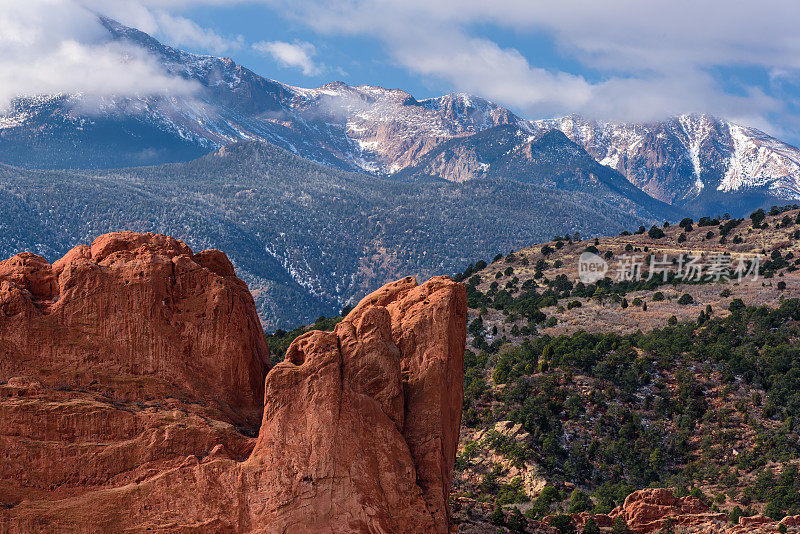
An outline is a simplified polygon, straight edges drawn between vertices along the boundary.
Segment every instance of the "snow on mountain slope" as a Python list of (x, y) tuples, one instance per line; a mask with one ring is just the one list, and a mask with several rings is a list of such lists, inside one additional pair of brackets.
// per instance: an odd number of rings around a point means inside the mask
[(144, 96), (140, 98), (89, 98), (80, 94), (55, 95), (19, 99), (8, 113), (0, 117), (0, 161), (27, 167), (106, 167), (151, 164), (190, 159), (224, 145), (241, 140), (258, 140), (270, 142), (308, 159), (338, 168), (388, 174), (404, 167), (445, 139), (473, 133), (497, 124), (520, 121), (514, 114), (488, 101), (465, 95), (449, 95), (419, 102), (402, 90), (366, 86), (350, 87), (340, 81), (315, 89), (295, 88), (257, 75), (227, 58), (191, 54), (162, 44), (148, 35), (108, 19), (101, 19), (110, 39), (141, 48), (153, 55), (168, 73), (197, 83), (195, 97)]
[(462, 94), (452, 94), (433, 99), (419, 101), (403, 90), (368, 86), (351, 87), (341, 82), (335, 82), (316, 89), (291, 88), (297, 96), (288, 104), (296, 120), (324, 120), (341, 128), (344, 135), (356, 144), (358, 150), (338, 152), (338, 156), (366, 171), (387, 174), (395, 172), (413, 163), (430, 149), (451, 138), (475, 133), (496, 125), (516, 122), (520, 120), (507, 110), (486, 100)]
[[(695, 205), (702, 199), (720, 203), (731, 195), (750, 194), (789, 200), (800, 198), (800, 151), (756, 130), (742, 127), (704, 115), (686, 115), (648, 124), (624, 124), (594, 121), (575, 116), (526, 122), (508, 110), (485, 99), (459, 93), (419, 101), (403, 90), (369, 86), (349, 86), (339, 81), (314, 89), (294, 87), (260, 76), (226, 58), (192, 54), (162, 44), (149, 35), (102, 18), (109, 39), (141, 48), (154, 56), (167, 72), (197, 84), (194, 97), (146, 96), (138, 98), (93, 98), (80, 94), (61, 94), (20, 99), (0, 119), (0, 162), (32, 168), (106, 168), (186, 161), (239, 140), (268, 141), (306, 159), (344, 170), (389, 174), (417, 165), (426, 154), (446, 141), (473, 135), (500, 125), (513, 124), (536, 136), (551, 128), (559, 129), (601, 163), (616, 170), (649, 196), (677, 206)], [(470, 160), (467, 153), (451, 155), (444, 151), (434, 163), (462, 181), (486, 174), (485, 162)]]
[(800, 150), (780, 142), (757, 130), (731, 125), (730, 132), (733, 143), (733, 153), (728, 169), (719, 186), (721, 191), (737, 190), (745, 188), (767, 187), (781, 198), (796, 199), (800, 194)]
[(634, 184), (655, 198), (675, 205), (687, 205), (702, 195), (707, 196), (716, 193), (740, 193), (757, 192), (787, 200), (800, 200), (800, 150), (777, 140), (755, 129), (742, 127), (704, 114), (677, 116), (664, 121), (646, 124), (632, 124), (601, 122), (574, 116), (530, 122), (533, 130), (556, 128), (581, 145), (601, 163), (619, 171)]

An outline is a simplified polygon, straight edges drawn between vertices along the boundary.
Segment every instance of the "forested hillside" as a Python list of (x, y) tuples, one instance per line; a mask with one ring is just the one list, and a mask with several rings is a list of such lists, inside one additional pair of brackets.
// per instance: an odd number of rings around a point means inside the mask
[[(737, 524), (738, 516), (761, 514), (776, 520), (800, 512), (800, 441), (797, 433), (800, 381), (800, 275), (800, 213), (795, 206), (765, 213), (760, 210), (747, 219), (685, 219), (678, 225), (656, 226), (609, 238), (580, 240), (560, 235), (548, 243), (475, 264), (456, 277), (467, 284), (471, 310), (466, 364), (464, 415), (458, 479), (453, 496), (464, 512), (486, 510), (485, 503), (506, 508), (507, 517), (515, 506), (531, 518), (586, 511), (606, 515), (636, 489), (665, 486), (678, 496), (693, 494)], [(587, 252), (609, 263), (607, 276), (589, 284), (578, 280), (579, 258)], [(615, 269), (632, 259), (641, 263), (641, 276), (619, 279)], [(688, 261), (679, 258), (695, 257), (699, 270), (686, 279)], [(727, 276), (718, 276), (717, 261), (727, 266)], [(651, 277), (650, 265), (665, 268)], [(739, 260), (748, 272), (735, 273)], [(506, 521), (496, 514), (495, 523)]]
[(76, 244), (106, 232), (125, 229), (166, 233), (182, 239), (195, 249), (216, 248), (226, 251), (253, 292), (266, 329), (296, 324), (333, 313), (389, 280), (412, 274), (425, 277), (457, 270), (472, 259), (544, 239), (554, 231), (598, 235), (657, 220), (661, 213), (641, 216), (626, 203), (623, 207), (581, 191), (559, 191), (511, 180), (489, 179), (461, 184), (439, 181), (407, 182), (341, 171), (305, 160), (273, 145), (252, 142), (235, 144), (189, 163), (98, 172), (60, 171), (31, 171), (5, 166), (0, 169), (0, 251), (5, 257), (28, 249), (53, 261)]
[[(465, 387), (461, 439), (451, 500), (465, 532), (548, 532), (540, 521), (563, 527), (560, 532), (580, 531), (577, 513), (607, 514), (621, 505), (632, 491), (650, 487), (668, 488), (676, 496), (692, 495), (705, 502), (721, 529), (736, 526), (741, 516), (769, 521), (800, 513), (800, 442), (797, 425), (800, 399), (800, 211), (796, 206), (755, 212), (747, 219), (686, 219), (675, 225), (643, 227), (617, 236), (586, 240), (574, 235), (559, 235), (545, 243), (474, 263), (454, 277), (466, 284), (470, 309), (465, 364)], [(590, 284), (579, 280), (578, 261), (586, 253), (608, 261), (608, 275)], [(337, 319), (325, 319), (307, 327), (269, 337), (273, 357), (279, 359), (291, 340), (309, 328), (330, 329)], [(632, 258), (642, 267), (641, 276), (618, 280), (616, 269)], [(683, 258), (693, 257), (699, 269), (689, 280)], [(649, 276), (650, 262), (664, 271)], [(745, 271), (736, 272), (740, 259)]]

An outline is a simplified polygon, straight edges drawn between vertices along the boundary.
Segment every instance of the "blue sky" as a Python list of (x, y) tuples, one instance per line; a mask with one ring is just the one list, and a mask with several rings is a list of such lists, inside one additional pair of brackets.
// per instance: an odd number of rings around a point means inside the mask
[[(305, 74), (300, 67), (283, 64), (270, 54), (256, 51), (251, 46), (235, 47), (221, 52), (257, 73), (292, 85), (304, 87), (315, 87), (338, 80), (354, 85), (366, 84), (403, 89), (421, 98), (436, 96), (454, 90), (451, 86), (436, 79), (428, 79), (418, 76), (392, 61), (380, 41), (370, 36), (350, 35), (319, 35), (300, 22), (265, 4), (255, 3), (239, 5), (234, 7), (200, 6), (185, 10), (181, 14), (210, 30), (233, 41), (240, 35), (250, 44), (265, 41), (280, 41), (292, 44), (299, 42), (312, 44), (314, 48), (313, 61), (322, 68), (319, 73)], [(215, 53), (200, 46), (186, 46), (192, 51), (202, 53)]]
[[(222, 53), (260, 74), (292, 85), (314, 87), (336, 80), (340, 80), (352, 85), (366, 84), (403, 89), (420, 98), (432, 97), (459, 90), (451, 84), (433, 77), (420, 76), (393, 61), (381, 40), (370, 36), (354, 35), (318, 34), (301, 22), (264, 3), (250, 3), (227, 7), (203, 5), (181, 10), (181, 14), (233, 42), (241, 35), (247, 43), (256, 43), (260, 41), (306, 42), (314, 45), (314, 60), (325, 67), (319, 74), (304, 74), (300, 68), (283, 64), (270, 55), (262, 53), (245, 46), (215, 51), (199, 45), (190, 45), (183, 48), (200, 53)], [(567, 57), (559, 56), (551, 39), (543, 32), (502, 31), (490, 25), (474, 25), (475, 33), (487, 37), (502, 46), (518, 49), (528, 56), (536, 57), (539, 65), (554, 70), (566, 69), (581, 73), (597, 80), (601, 79), (601, 73), (594, 71)], [(169, 41), (169, 35), (164, 35), (165, 40)]]
[[(98, 46), (93, 13), (100, 12), (156, 36), (163, 42), (196, 52), (228, 56), (262, 75), (294, 85), (312, 87), (336, 80), (404, 89), (419, 98), (461, 90), (493, 100), (531, 119), (576, 113), (607, 120), (648, 121), (682, 113), (706, 112), (764, 130), (794, 144), (800, 144), (800, 35), (795, 22), (800, 19), (800, 3), (793, 0), (766, 0), (745, 3), (726, 0), (493, 0), (107, 0), (30, 0), (0, 11), (0, 101), (16, 91), (82, 90), (105, 86), (96, 59), (108, 51)], [(109, 86), (151, 90), (161, 82), (180, 92), (179, 84), (163, 80), (144, 59), (138, 69), (115, 73), (109, 62), (103, 63)], [(46, 78), (35, 71), (48, 69)]]

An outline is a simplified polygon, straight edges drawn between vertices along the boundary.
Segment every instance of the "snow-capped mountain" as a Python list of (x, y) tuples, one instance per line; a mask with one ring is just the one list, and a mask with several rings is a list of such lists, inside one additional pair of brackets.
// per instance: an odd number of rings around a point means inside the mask
[[(403, 90), (369, 86), (349, 86), (339, 81), (313, 89), (299, 88), (264, 78), (226, 58), (193, 54), (164, 45), (145, 33), (102, 18), (109, 40), (141, 48), (154, 56), (167, 72), (195, 83), (198, 89), (192, 97), (154, 96), (135, 98), (98, 98), (80, 94), (60, 94), (18, 99), (5, 115), (0, 115), (0, 162), (30, 168), (105, 168), (147, 165), (190, 160), (239, 140), (256, 140), (272, 143), (307, 159), (344, 170), (390, 175), (410, 167), (418, 170), (425, 155), (446, 142), (471, 136), (504, 125), (516, 125), (527, 135), (537, 137), (551, 129), (560, 130), (602, 164), (616, 170), (649, 196), (677, 207), (728, 211), (744, 210), (753, 205), (800, 198), (800, 151), (759, 131), (703, 115), (687, 115), (648, 124), (607, 123), (574, 116), (529, 122), (489, 100), (458, 93), (419, 101)], [(467, 145), (455, 145), (424, 164), (439, 169), (431, 174), (454, 182), (478, 178), (488, 174), (488, 163), (474, 158)]]
[(634, 184), (655, 198), (681, 207), (724, 193), (760, 193), (786, 200), (797, 200), (800, 196), (800, 150), (777, 140), (755, 129), (740, 126), (702, 114), (675, 117), (665, 121), (646, 124), (625, 124), (594, 121), (575, 116), (531, 122), (532, 130), (559, 129), (571, 139), (582, 146), (602, 164), (618, 170)]
[(327, 124), (337, 126), (348, 141), (356, 144), (350, 152), (341, 152), (336, 155), (366, 171), (384, 174), (391, 174), (414, 163), (423, 155), (442, 142), (455, 137), (470, 135), (500, 124), (517, 123), (520, 119), (509, 111), (489, 101), (464, 94), (451, 94), (419, 101), (403, 90), (368, 86), (351, 87), (341, 82), (335, 82), (317, 89), (290, 88), (296, 95), (290, 104), (291, 111), (300, 121), (325, 120)]
[(101, 19), (110, 39), (142, 48), (154, 56), (168, 73), (195, 82), (199, 89), (193, 97), (89, 98), (81, 94), (62, 94), (19, 99), (0, 120), (0, 161), (25, 167), (54, 168), (108, 167), (154, 164), (192, 159), (212, 150), (239, 140), (260, 140), (270, 142), (313, 161), (348, 170), (389, 173), (406, 166), (441, 141), (519, 119), (506, 109), (485, 100), (460, 94), (419, 101), (404, 91), (367, 86), (351, 87), (338, 81), (316, 89), (297, 88), (264, 78), (226, 58), (192, 54), (163, 45), (149, 35), (107, 19)]
[(509, 180), (532, 185), (543, 190), (558, 192), (574, 191), (589, 195), (597, 201), (601, 201), (633, 214), (647, 214), (651, 219), (660, 220), (681, 218), (681, 211), (651, 197), (633, 185), (619, 172), (599, 163), (580, 146), (556, 128), (533, 134), (517, 125), (506, 124), (493, 127), (473, 135), (450, 139), (431, 150), (414, 164), (395, 174), (398, 180), (421, 181), (433, 178), (456, 182), (466, 182), (474, 180)]

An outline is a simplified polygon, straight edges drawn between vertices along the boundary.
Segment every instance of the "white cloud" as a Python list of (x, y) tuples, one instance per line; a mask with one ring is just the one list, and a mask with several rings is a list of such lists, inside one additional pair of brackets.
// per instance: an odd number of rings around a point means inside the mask
[(313, 57), (316, 53), (314, 46), (306, 42), (299, 42), (291, 43), (280, 41), (272, 41), (270, 42), (262, 41), (253, 44), (252, 47), (257, 51), (271, 56), (283, 66), (293, 68), (299, 68), (306, 76), (315, 76), (323, 73), (323, 68), (314, 61)]
[[(800, 81), (800, 33), (796, 29), (800, 6), (796, 0), (767, 0), (731, 3), (727, 0), (571, 0), (540, 0), (525, 2), (515, 0), (344, 0), (335, 3), (328, 0), (34, 0), (27, 2), (0, 0), (0, 100), (17, 91), (28, 93), (51, 90), (138, 93), (165, 89), (178, 93), (192, 90), (181, 81), (170, 78), (138, 51), (123, 50), (103, 42), (103, 32), (93, 16), (97, 11), (174, 44), (222, 53), (244, 47), (243, 39), (224, 37), (175, 13), (203, 4), (225, 8), (237, 3), (260, 2), (323, 34), (370, 36), (377, 41), (397, 65), (426, 79), (443, 81), (455, 90), (467, 91), (502, 103), (531, 118), (577, 112), (601, 118), (643, 120), (692, 111), (708, 112), (777, 130), (798, 131)], [(314, 47), (306, 42), (261, 41), (252, 47), (309, 76), (331, 71), (317, 60)], [(551, 42), (570, 65), (583, 64), (563, 70), (548, 67), (530, 50), (520, 51), (487, 37), (505, 32), (523, 42), (528, 36)], [(720, 69), (742, 67), (763, 68), (767, 81), (758, 85), (733, 87), (720, 81)]]
[[(734, 91), (722, 84), (714, 72), (719, 68), (744, 66), (793, 72), (800, 72), (800, 35), (795, 26), (800, 17), (800, 3), (793, 0), (768, 0), (732, 3), (727, 0), (576, 0), (496, 1), (471, 0), (353, 0), (332, 3), (326, 0), (263, 0), (270, 5), (321, 33), (370, 36), (379, 41), (398, 64), (422, 76), (446, 81), (456, 89), (472, 92), (513, 107), (532, 117), (578, 112), (603, 118), (645, 120), (683, 112), (698, 111), (745, 118), (752, 124), (768, 124), (785, 104), (762, 87), (741, 87)], [(566, 72), (538, 67), (535, 57), (525, 57), (516, 49), (502, 46), (476, 33), (476, 28), (512, 32), (518, 39), (547, 37), (563, 56), (583, 64), (591, 79), (575, 71)]]
[(168, 75), (154, 58), (141, 49), (118, 42), (112, 42), (94, 12), (75, 0), (32, 0), (25, 2), (6, 2), (0, 12), (0, 107), (4, 107), (15, 97), (60, 93), (82, 93), (92, 96), (139, 96), (157, 94), (188, 96), (193, 94), (198, 86), (183, 79)]
[(244, 46), (244, 38), (240, 35), (233, 37), (224, 37), (210, 29), (202, 27), (190, 19), (170, 13), (169, 9), (190, 7), (194, 5), (223, 3), (212, 0), (172, 1), (138, 0), (73, 0), (89, 10), (113, 18), (121, 23), (138, 29), (161, 39), (167, 44), (178, 47), (188, 47), (207, 51), (218, 54), (240, 49)]
[(225, 38), (211, 30), (203, 28), (194, 22), (184, 17), (177, 17), (163, 11), (158, 11), (156, 17), (158, 26), (155, 34), (166, 39), (166, 41), (175, 46), (196, 48), (210, 51), (216, 54), (221, 54), (232, 50), (241, 49), (244, 44), (244, 38), (240, 35), (233, 39)]

